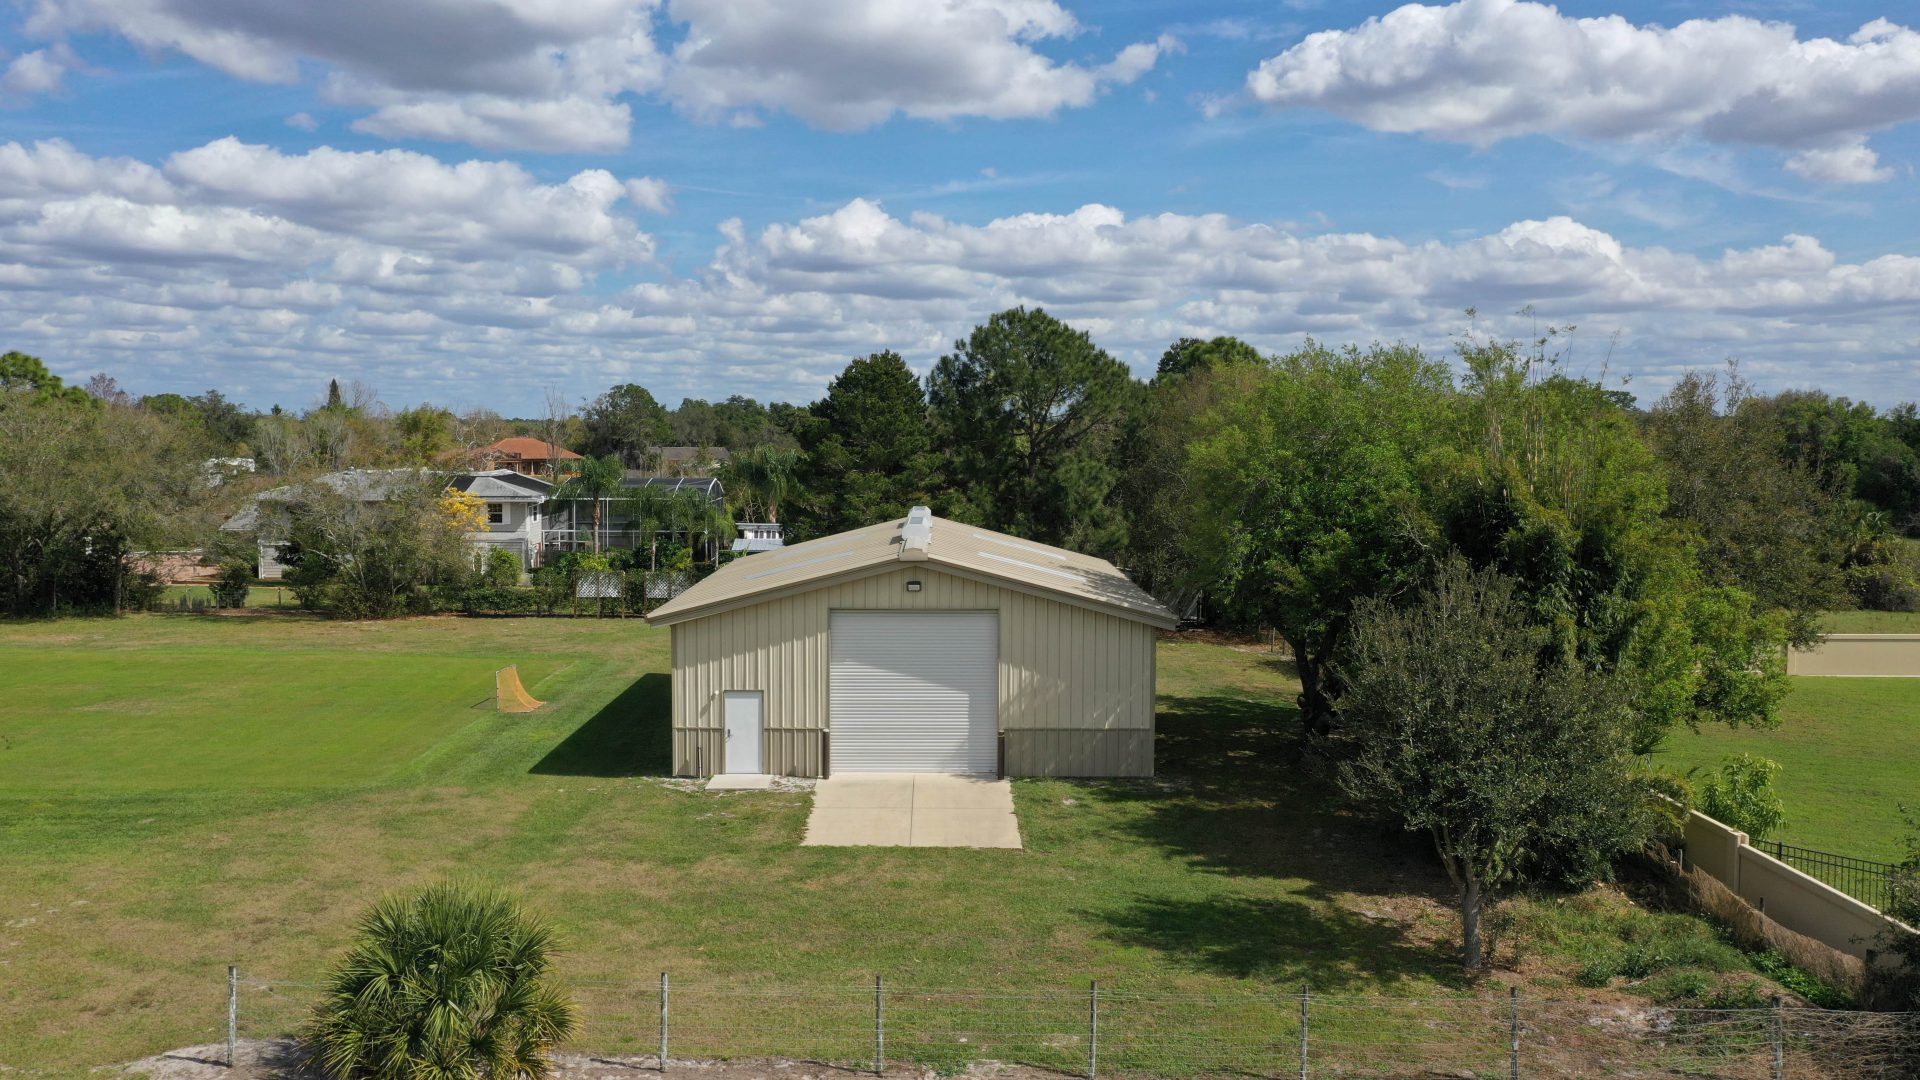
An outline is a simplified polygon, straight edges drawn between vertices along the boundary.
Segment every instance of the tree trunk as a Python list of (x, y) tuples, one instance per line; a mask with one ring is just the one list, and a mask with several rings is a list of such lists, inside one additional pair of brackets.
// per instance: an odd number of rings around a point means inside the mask
[(1326, 658), (1317, 655), (1301, 641), (1291, 636), (1285, 636), (1293, 653), (1302, 690), (1296, 699), (1304, 731), (1310, 736), (1324, 736), (1331, 730), (1334, 713), (1333, 701), (1329, 691), (1329, 674)]
[(1470, 971), (1478, 971), (1482, 966), (1481, 916), (1484, 903), (1484, 895), (1480, 881), (1471, 868), (1463, 867), (1461, 877), (1461, 913), (1463, 934), (1462, 957), (1464, 967)]

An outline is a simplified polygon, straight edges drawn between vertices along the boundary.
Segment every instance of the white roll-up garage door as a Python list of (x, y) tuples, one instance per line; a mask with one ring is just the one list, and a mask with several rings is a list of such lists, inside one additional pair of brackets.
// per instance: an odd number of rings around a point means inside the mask
[(997, 616), (990, 612), (833, 612), (830, 617), (830, 772), (902, 772), (991, 773), (997, 771)]

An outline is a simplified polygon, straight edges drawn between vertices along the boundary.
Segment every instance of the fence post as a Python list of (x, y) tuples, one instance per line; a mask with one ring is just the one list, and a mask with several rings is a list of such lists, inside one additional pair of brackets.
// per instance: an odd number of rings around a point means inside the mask
[(659, 1065), (662, 1075), (666, 1073), (668, 1064), (669, 1016), (669, 997), (670, 989), (668, 972), (663, 971), (660, 975), (660, 983), (659, 996), (660, 1000), (659, 1019)]
[(1509, 1064), (1509, 1080), (1520, 1080), (1520, 1028), (1517, 985), (1510, 989), (1509, 1025), (1510, 1029)]
[(237, 1064), (237, 1023), (238, 1001), (238, 966), (230, 964), (228, 971), (227, 1061), (227, 1067), (232, 1070)]
[(885, 1062), (883, 977), (876, 974), (874, 982), (875, 1038), (874, 1072), (877, 1076), (884, 1074)]
[(1308, 1080), (1309, 1070), (1309, 1037), (1310, 991), (1309, 986), (1303, 983), (1300, 993), (1299, 1056), (1299, 1080)]
[(1098, 1050), (1098, 980), (1093, 980), (1090, 985), (1089, 1012), (1089, 1045), (1087, 1075), (1088, 1080), (1094, 1080), (1097, 1072)]
[(1784, 1042), (1782, 998), (1776, 993), (1772, 998), (1771, 1027), (1770, 1036), (1772, 1055), (1772, 1080), (1784, 1080)]

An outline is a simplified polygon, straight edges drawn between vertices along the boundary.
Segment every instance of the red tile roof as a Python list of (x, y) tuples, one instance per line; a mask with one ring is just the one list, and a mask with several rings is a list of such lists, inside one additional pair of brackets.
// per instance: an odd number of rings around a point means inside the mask
[(501, 439), (481, 451), (489, 456), (525, 460), (567, 460), (580, 459), (581, 455), (533, 437), (517, 436)]
[(445, 460), (536, 461), (579, 460), (580, 455), (540, 439), (526, 436), (515, 436), (502, 439), (486, 447), (454, 450), (441, 455)]

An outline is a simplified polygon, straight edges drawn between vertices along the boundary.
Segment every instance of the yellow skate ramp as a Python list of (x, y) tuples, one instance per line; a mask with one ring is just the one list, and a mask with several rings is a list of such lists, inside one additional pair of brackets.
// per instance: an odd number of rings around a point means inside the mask
[(510, 713), (528, 713), (536, 710), (545, 703), (532, 698), (525, 689), (519, 676), (517, 664), (496, 670), (496, 697), (498, 711)]

